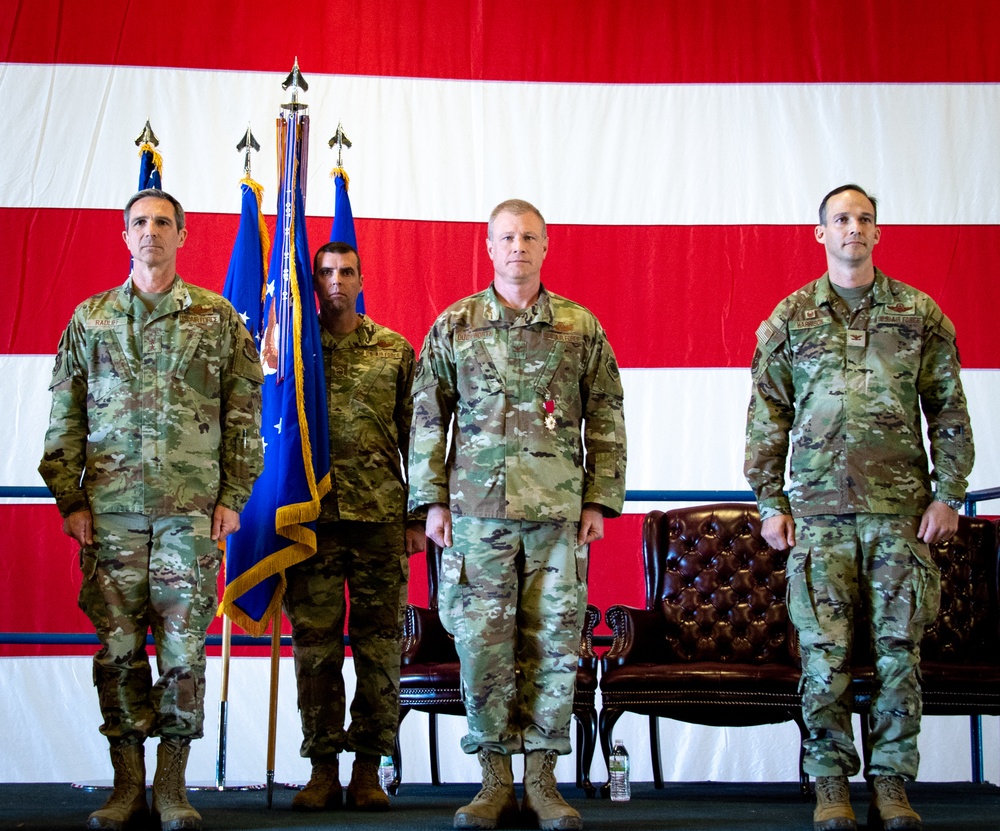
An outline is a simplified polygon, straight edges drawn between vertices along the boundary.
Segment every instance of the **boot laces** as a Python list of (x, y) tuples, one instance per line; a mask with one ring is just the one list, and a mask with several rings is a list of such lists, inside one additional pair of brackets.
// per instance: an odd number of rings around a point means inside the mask
[(833, 776), (823, 776), (816, 779), (816, 794), (819, 801), (823, 803), (836, 803), (843, 802), (849, 799), (849, 792), (846, 786), (846, 782), (843, 777)]
[(186, 766), (183, 759), (182, 749), (166, 753), (165, 767), (158, 789), (162, 799), (172, 802), (186, 802), (185, 772)]
[(321, 763), (314, 766), (311, 773), (310, 779), (306, 786), (315, 788), (326, 789), (330, 787), (336, 779), (339, 783), (339, 770), (337, 766), (332, 764), (325, 764)]
[(378, 768), (376, 764), (364, 762), (360, 764), (356, 762), (352, 773), (352, 777), (355, 781), (356, 787), (360, 786), (368, 788), (382, 789), (378, 779)]
[(139, 767), (128, 764), (129, 750), (124, 748), (114, 748), (112, 752), (114, 771), (114, 788), (116, 792), (120, 788), (133, 788), (141, 785), (145, 789), (145, 780), (140, 782), (139, 778), (141, 771)]
[(483, 772), (481, 789), (476, 798), (489, 799), (494, 795), (506, 791), (505, 784), (501, 775), (502, 771), (500, 758), (493, 754), (485, 753), (480, 756)]
[(544, 756), (542, 766), (535, 777), (533, 777), (533, 784), (536, 786), (543, 796), (550, 800), (561, 801), (561, 795), (559, 794), (554, 774), (554, 769), (557, 759), (557, 754), (546, 752)]
[(895, 803), (904, 805), (908, 805), (908, 801), (906, 796), (905, 787), (901, 778), (896, 776), (880, 777), (878, 789), (881, 802), (886, 803)]

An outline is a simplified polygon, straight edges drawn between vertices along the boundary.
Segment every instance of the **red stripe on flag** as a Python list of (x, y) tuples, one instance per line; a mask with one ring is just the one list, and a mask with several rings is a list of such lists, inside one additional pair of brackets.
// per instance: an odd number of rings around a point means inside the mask
[(193, 0), (174, 0), (168, 14), (151, 15), (148, 5), (121, 0), (92, 3), (34, 0), (0, 5), (0, 41), (3, 61), (33, 63), (104, 64), (288, 72), (296, 55), (308, 80), (310, 73), (501, 80), (630, 83), (995, 82), (1000, 80), (1000, 51), (994, 46), (1000, 25), (1000, 5), (991, 0), (969, 0), (945, 6), (935, 0), (867, 0), (836, 10), (827, 2), (796, 0), (702, 0), (696, 3), (641, 0), (574, 0), (570, 3), (523, 0), (430, 0), (401, 3), (394, 0), (299, 0), (292, 6), (257, 0), (219, 4)]
[[(5, 564), (5, 585), (10, 587), (5, 603), (0, 603), (0, 632), (93, 634), (93, 627), (76, 604), (81, 580), (77, 544), (61, 532), (61, 517), (54, 505), (0, 505), (0, 531), (7, 552), (20, 552), (19, 556), (8, 557)], [(641, 515), (626, 515), (605, 523), (606, 538), (592, 545), (591, 554), (589, 600), (603, 611), (614, 602), (643, 606), (641, 551)], [(19, 655), (87, 655), (96, 652), (96, 645), (74, 646), (0, 645), (0, 657)], [(423, 554), (411, 559), (410, 602), (427, 605), (426, 574)], [(263, 655), (260, 648), (237, 648), (233, 654)], [(221, 622), (216, 618), (209, 630), (210, 635), (221, 633)], [(289, 634), (289, 624), (285, 620), (282, 631)], [(209, 654), (219, 654), (215, 647)]]
[[(603, 226), (549, 225), (550, 248), (542, 276), (547, 287), (591, 308), (606, 328), (622, 367), (749, 367), (758, 324), (785, 295), (824, 272), (825, 258), (810, 226)], [(52, 354), (75, 305), (90, 294), (122, 283), (129, 259), (121, 237), (121, 212), (114, 210), (0, 209), (0, 238), (8, 241), (7, 258), (18, 266), (7, 275), (5, 303), (0, 304), (0, 354)], [(436, 315), (450, 303), (489, 284), (492, 274), (484, 243), (485, 223), (356, 219), (356, 229), (364, 260), (369, 315), (419, 345)], [(874, 261), (891, 276), (929, 292), (957, 326), (964, 367), (1000, 368), (1000, 355), (995, 345), (995, 310), (1000, 307), (1000, 281), (988, 279), (1000, 257), (1000, 225), (885, 226)], [(236, 214), (188, 214), (189, 237), (179, 256), (179, 272), (193, 282), (221, 291), (238, 225)], [(306, 223), (315, 248), (328, 236), (329, 218), (311, 216)]]

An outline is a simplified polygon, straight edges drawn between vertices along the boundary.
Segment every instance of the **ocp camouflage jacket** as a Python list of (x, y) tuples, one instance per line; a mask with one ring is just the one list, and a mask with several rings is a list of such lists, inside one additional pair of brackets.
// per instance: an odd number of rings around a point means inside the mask
[(599, 503), (607, 516), (618, 516), (624, 504), (626, 443), (620, 375), (613, 351), (598, 320), (585, 307), (542, 289), (536, 303), (509, 324), (505, 322), (499, 299), (492, 287), (455, 303), (437, 318), (424, 342), (413, 387), (414, 412), (409, 464), (411, 512), (435, 503), (447, 503), (456, 515), (547, 521), (578, 521), (584, 503)]
[[(753, 389), (747, 420), (745, 474), (757, 497), (762, 519), (781, 513), (799, 516), (854, 513), (921, 514), (932, 499), (932, 478), (939, 498), (963, 499), (975, 456), (953, 325), (929, 296), (876, 270), (875, 286), (852, 315), (846, 313), (825, 275), (784, 299), (757, 331), (758, 344), (752, 367)], [(927, 421), (934, 473), (930, 472), (921, 434), (921, 408)], [(787, 497), (783, 490), (789, 446), (792, 452)]]
[(414, 349), (402, 336), (364, 316), (358, 328), (337, 342), (325, 329), (321, 330), (327, 391), (330, 438), (331, 490), (322, 501), (320, 521), (350, 520), (376, 522), (392, 522), (405, 520), (407, 500), (404, 465), (407, 457), (412, 411), (410, 392), (415, 366)]
[(51, 382), (52, 408), (40, 470), (63, 516), (88, 507), (93, 512), (133, 512), (156, 516), (196, 514), (211, 515), (217, 503), (240, 512), (264, 463), (259, 435), (262, 373), (255, 345), (232, 306), (221, 296), (175, 277), (170, 292), (144, 320), (128, 279), (122, 287), (95, 295), (78, 305), (59, 343)]

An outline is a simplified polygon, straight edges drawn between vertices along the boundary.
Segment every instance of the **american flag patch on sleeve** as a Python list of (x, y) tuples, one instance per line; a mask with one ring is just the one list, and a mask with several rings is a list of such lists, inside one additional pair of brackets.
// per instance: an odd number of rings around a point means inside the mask
[(756, 335), (757, 339), (760, 344), (765, 344), (778, 333), (777, 328), (773, 326), (769, 320), (765, 319), (760, 325), (756, 331)]

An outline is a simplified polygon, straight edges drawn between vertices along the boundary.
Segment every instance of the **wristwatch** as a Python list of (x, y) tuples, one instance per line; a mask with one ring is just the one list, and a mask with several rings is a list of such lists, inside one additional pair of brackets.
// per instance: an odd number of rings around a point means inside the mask
[(935, 500), (943, 503), (956, 512), (960, 510), (965, 505), (964, 500), (956, 499), (950, 499), (936, 498)]

